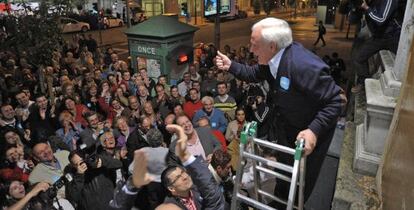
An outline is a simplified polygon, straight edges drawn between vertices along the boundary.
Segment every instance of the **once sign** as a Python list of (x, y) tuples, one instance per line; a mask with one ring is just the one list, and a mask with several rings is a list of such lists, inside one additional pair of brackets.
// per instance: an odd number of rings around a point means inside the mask
[(142, 46), (138, 46), (137, 48), (139, 53), (149, 54), (152, 55), (156, 55), (156, 49), (153, 47)]

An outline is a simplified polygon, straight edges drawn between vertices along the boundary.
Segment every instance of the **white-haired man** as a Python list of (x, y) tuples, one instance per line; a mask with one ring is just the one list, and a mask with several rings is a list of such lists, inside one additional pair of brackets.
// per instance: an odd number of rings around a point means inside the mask
[[(216, 58), (216, 64), (219, 69), (228, 71), (241, 80), (256, 82), (266, 80), (270, 85), (270, 91), (268, 95), (268, 103), (273, 113), (268, 139), (293, 148), (296, 139), (305, 138), (305, 155), (308, 155), (306, 172), (305, 200), (311, 193), (319, 173), (323, 161), (331, 141), (335, 128), (336, 122), (341, 110), (340, 88), (335, 83), (331, 77), (323, 72), (329, 67), (318, 57), (298, 43), (292, 41), (292, 32), (287, 22), (283, 20), (274, 18), (267, 18), (258, 22), (252, 27), (250, 51), (258, 57), (258, 65), (250, 66), (240, 64), (231, 60), (226, 56), (219, 52)], [(287, 198), (288, 184), (282, 180), (277, 180), (278, 185), (275, 194), (279, 197)], [(279, 162), (288, 163), (293, 162), (293, 158), (286, 155), (280, 155)], [(277, 209), (283, 209), (287, 207), (277, 206)]]

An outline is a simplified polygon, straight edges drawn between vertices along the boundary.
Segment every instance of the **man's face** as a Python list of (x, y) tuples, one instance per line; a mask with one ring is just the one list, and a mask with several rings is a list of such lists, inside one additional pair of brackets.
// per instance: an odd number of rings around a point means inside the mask
[(15, 115), (15, 112), (12, 106), (10, 105), (5, 105), (7, 106), (3, 106), (1, 109), (2, 118), (6, 120), (10, 120), (14, 119)]
[(191, 66), (189, 67), (189, 71), (191, 74), (195, 74), (196, 73), (196, 69), (195, 66)]
[(22, 92), (16, 95), (16, 99), (18, 102), (22, 107), (26, 107), (29, 103), (29, 97), (24, 93)]
[(171, 95), (174, 97), (178, 97), (179, 95), (178, 89), (176, 88), (171, 88), (170, 92), (171, 90)]
[(36, 104), (39, 108), (40, 109), (46, 109), (48, 104), (48, 102), (45, 96), (40, 96), (42, 97), (36, 98)]
[(93, 81), (93, 77), (92, 73), (88, 72), (84, 74), (84, 76), (85, 80), (89, 82)]
[(210, 112), (213, 110), (213, 105), (214, 107), (213, 103), (209, 100), (207, 100), (203, 103), (203, 107), (205, 111)]
[(137, 98), (130, 98), (129, 101), (129, 105), (132, 110), (137, 110), (139, 108), (139, 104)]
[(223, 168), (220, 166), (218, 166), (216, 171), (218, 175), (222, 178), (224, 178), (228, 177), (231, 171), (231, 162), (230, 162)]
[(187, 83), (189, 83), (191, 81), (191, 77), (190, 74), (187, 73), (183, 75), (183, 80)]
[(274, 44), (265, 43), (262, 38), (261, 35), (261, 28), (256, 28), (258, 29), (253, 30), (251, 34), (250, 45), (251, 43), (250, 51), (255, 54), (258, 58), (258, 62), (259, 64), (268, 65), (268, 63), (271, 59), (276, 53)]
[(208, 70), (207, 75), (208, 79), (214, 79), (214, 71), (212, 70)]
[(103, 147), (106, 149), (111, 149), (115, 148), (116, 144), (116, 142), (114, 137), (112, 133), (108, 132), (105, 135), (104, 133), (103, 142)]
[(77, 168), (78, 167), (82, 164), (84, 164), (85, 163), (83, 159), (83, 158), (76, 154), (74, 155), (73, 156), (70, 161), (72, 166)]
[(193, 82), (192, 84), (192, 88), (194, 88), (198, 90), (199, 91), (200, 91), (200, 87), (201, 89), (200, 84), (199, 82)]
[(187, 172), (182, 169), (178, 167), (168, 175), (168, 179), (171, 181), (171, 185), (168, 187), (172, 194), (175, 195), (178, 193), (183, 192), (188, 192), (191, 188), (193, 184), (191, 177), (189, 176)]
[(43, 143), (39, 143), (41, 144), (37, 144), (33, 149), (33, 152), (34, 156), (38, 161), (43, 162), (48, 162), (53, 161), (54, 158), (52, 149), (51, 148), (48, 144)]
[(198, 91), (192, 90), (190, 92), (190, 99), (194, 102), (200, 101), (199, 100), (199, 94), (196, 92)]
[(95, 113), (94, 115), (88, 117), (87, 120), (90, 128), (96, 129), (98, 127), (99, 121), (98, 117)]
[(163, 85), (167, 84), (167, 81), (165, 77), (160, 77), (158, 81), (159, 84), (163, 84)]
[(101, 78), (101, 74), (102, 74), (100, 70), (96, 70), (95, 72), (94, 70), (94, 75), (95, 79), (100, 79)]
[(116, 63), (118, 61), (118, 57), (117, 54), (112, 54), (111, 57), (112, 63)]
[(227, 89), (225, 84), (221, 84), (217, 86), (218, 92), (218, 94), (222, 96), (226, 94), (227, 90)]
[(188, 118), (189, 117), (183, 116), (180, 117), (176, 120), (178, 125), (181, 125), (179, 126), (183, 127), (184, 131), (186, 135), (190, 135), (193, 134), (194, 131), (192, 123)]
[(183, 110), (182, 106), (178, 105), (173, 108), (173, 113), (178, 116), (179, 115), (183, 114)]

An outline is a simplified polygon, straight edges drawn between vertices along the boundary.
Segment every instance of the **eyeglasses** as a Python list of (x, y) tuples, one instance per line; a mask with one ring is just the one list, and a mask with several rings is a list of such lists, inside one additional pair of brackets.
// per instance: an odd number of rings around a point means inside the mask
[(170, 186), (174, 185), (176, 181), (177, 182), (180, 178), (188, 176), (185, 170), (181, 170), (181, 172), (178, 176), (174, 178), (172, 182), (171, 181)]

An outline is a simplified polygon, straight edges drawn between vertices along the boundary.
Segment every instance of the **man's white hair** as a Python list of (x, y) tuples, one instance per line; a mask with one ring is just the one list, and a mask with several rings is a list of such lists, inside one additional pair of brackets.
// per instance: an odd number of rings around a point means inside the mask
[(273, 42), (278, 46), (276, 47), (280, 49), (289, 46), (292, 42), (293, 38), (292, 37), (292, 32), (290, 27), (288, 23), (285, 21), (281, 19), (273, 18), (265, 18), (252, 26), (252, 31), (257, 29), (261, 29), (261, 36), (264, 42), (269, 43)]

